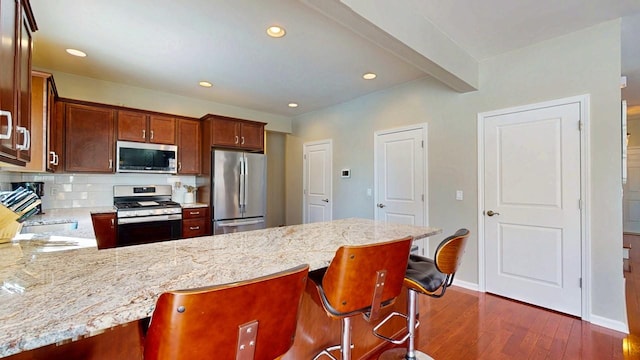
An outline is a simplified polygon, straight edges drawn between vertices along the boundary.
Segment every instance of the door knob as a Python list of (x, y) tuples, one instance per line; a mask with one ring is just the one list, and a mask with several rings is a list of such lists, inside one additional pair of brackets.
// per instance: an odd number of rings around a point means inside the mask
[(329, 199), (322, 199), (323, 202), (328, 203), (329, 201)]
[(500, 215), (500, 213), (492, 211), (493, 210), (490, 210), (486, 212), (486, 216), (487, 215), (491, 217), (495, 215)]
[(380, 203), (378, 204), (377, 205), (378, 208), (383, 208), (387, 206), (381, 203)]

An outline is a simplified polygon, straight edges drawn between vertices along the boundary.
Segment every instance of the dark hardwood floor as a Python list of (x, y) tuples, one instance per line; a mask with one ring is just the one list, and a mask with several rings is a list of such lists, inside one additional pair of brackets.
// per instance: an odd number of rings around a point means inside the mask
[(438, 360), (455, 359), (596, 359), (640, 359), (640, 236), (625, 235), (625, 244), (631, 244), (631, 272), (625, 272), (627, 308), (630, 331), (629, 335), (593, 325), (580, 319), (488, 294), (480, 293), (453, 286), (443, 298), (436, 299), (420, 295), (420, 322), (418, 348)]

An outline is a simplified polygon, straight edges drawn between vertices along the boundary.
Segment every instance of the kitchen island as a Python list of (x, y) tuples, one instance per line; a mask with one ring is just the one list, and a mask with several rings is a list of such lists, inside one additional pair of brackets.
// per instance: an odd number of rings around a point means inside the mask
[(362, 219), (347, 219), (328, 222), (282, 227), (239, 233), (211, 236), (101, 250), (91, 246), (69, 250), (69, 242), (62, 251), (56, 251), (57, 246), (44, 240), (24, 240), (0, 245), (0, 276), (2, 283), (0, 290), (0, 357), (14, 354), (52, 344), (59, 344), (100, 334), (109, 329), (142, 320), (151, 316), (157, 297), (164, 291), (201, 287), (239, 281), (274, 273), (305, 263), (313, 270), (327, 266), (339, 246), (381, 242), (412, 235), (416, 240), (440, 233), (438, 228), (390, 224)]

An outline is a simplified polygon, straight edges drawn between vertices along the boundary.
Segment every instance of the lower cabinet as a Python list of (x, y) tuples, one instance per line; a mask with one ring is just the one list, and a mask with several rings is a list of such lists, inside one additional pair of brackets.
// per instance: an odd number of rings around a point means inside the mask
[(98, 249), (103, 249), (116, 247), (117, 241), (116, 213), (112, 212), (108, 213), (92, 213), (91, 216)]
[(210, 235), (210, 230), (209, 207), (201, 207), (197, 208), (183, 208), (182, 233), (182, 237), (187, 238)]

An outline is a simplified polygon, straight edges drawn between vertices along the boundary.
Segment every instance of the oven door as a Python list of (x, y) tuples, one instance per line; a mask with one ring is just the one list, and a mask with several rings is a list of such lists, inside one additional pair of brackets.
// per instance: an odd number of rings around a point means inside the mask
[(117, 247), (132, 245), (179, 239), (181, 236), (182, 223), (181, 218), (181, 214), (176, 214), (172, 215), (165, 215), (141, 217), (121, 218), (118, 219), (118, 240)]

